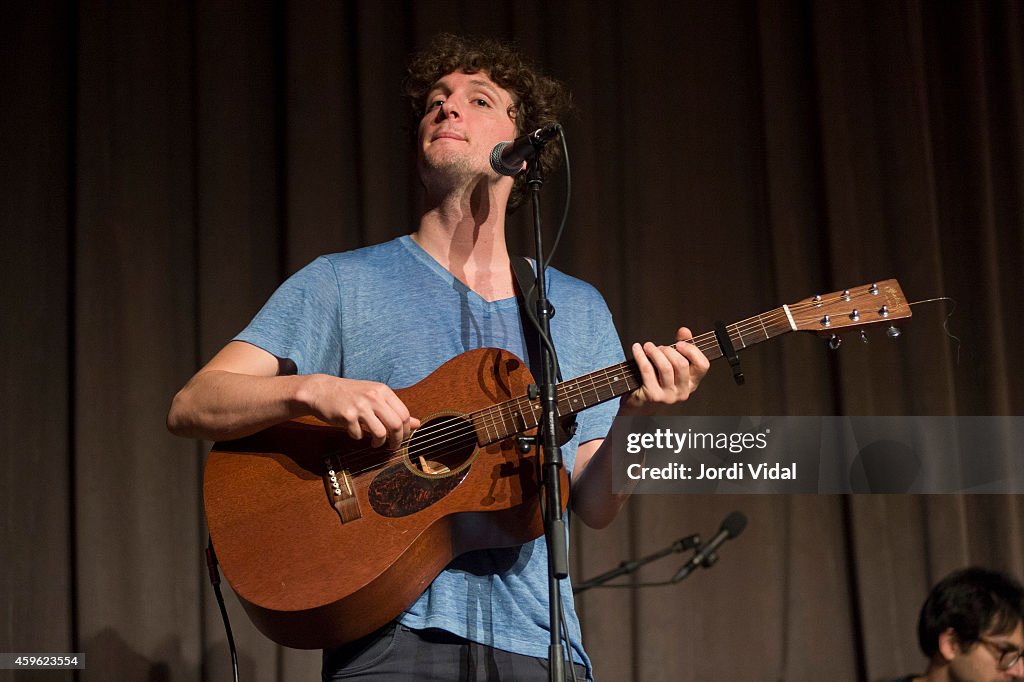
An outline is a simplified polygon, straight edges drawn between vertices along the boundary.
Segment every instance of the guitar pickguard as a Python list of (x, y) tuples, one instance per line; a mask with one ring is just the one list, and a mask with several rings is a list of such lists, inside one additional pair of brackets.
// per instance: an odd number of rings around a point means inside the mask
[(369, 502), (374, 511), (382, 516), (395, 518), (411, 515), (438, 502), (455, 489), (465, 478), (477, 450), (476, 434), (469, 420), (460, 413), (446, 412), (427, 417), (404, 449), (402, 462), (388, 467), (375, 476), (368, 490)]
[(413, 473), (405, 464), (395, 464), (385, 469), (375, 477), (368, 491), (369, 502), (374, 511), (381, 516), (395, 518), (407, 516), (420, 511), (438, 502), (455, 489), (464, 479), (468, 472), (467, 468), (455, 475), (427, 477)]

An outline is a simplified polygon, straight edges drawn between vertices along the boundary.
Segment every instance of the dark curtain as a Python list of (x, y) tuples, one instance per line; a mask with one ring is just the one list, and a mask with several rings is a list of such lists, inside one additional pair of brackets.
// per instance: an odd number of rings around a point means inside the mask
[[(946, 330), (948, 303), (920, 304), (896, 341), (879, 332), (831, 353), (814, 336), (794, 335), (743, 352), (746, 386), (734, 387), (726, 366), (716, 366), (684, 413), (712, 415), (1014, 415), (1024, 406), (1023, 354), (1010, 333), (1019, 320), (1024, 226), (1024, 10), (1018, 2), (723, 1), (719, 2), (191, 2), (10, 2), (0, 9), (2, 96), (2, 423), (0, 651), (86, 652), (88, 680), (222, 680), (229, 674), (225, 639), (199, 552), (205, 541), (201, 493), (204, 446), (168, 436), (163, 419), (173, 392), (250, 318), (278, 283), (317, 254), (385, 240), (413, 229), (418, 198), (400, 90), (407, 55), (441, 29), (513, 39), (574, 90), (579, 115), (566, 122), (573, 163), (572, 215), (555, 264), (603, 291), (625, 340), (667, 340), (680, 323), (701, 331), (817, 293), (897, 276), (911, 301), (950, 296), (958, 302)], [(739, 508), (751, 519), (746, 532), (723, 550), (719, 565), (675, 587), (594, 591), (579, 599), (585, 639), (601, 680), (773, 680), (876, 679), (924, 669), (913, 637), (917, 610), (930, 584), (952, 569), (972, 562), (1024, 574), (1024, 501), (1009, 495), (711, 496), (637, 496), (609, 529), (594, 533), (574, 523), (572, 563), (576, 578), (588, 577), (695, 531), (710, 536), (726, 513)], [(244, 680), (317, 679), (318, 653), (279, 648), (258, 634), (229, 594)], [(545, 194), (549, 228), (564, 196), (564, 175), (550, 177)], [(514, 250), (528, 250), (524, 215), (511, 228)], [(667, 578), (678, 565), (645, 568), (637, 580)], [(30, 679), (66, 679), (70, 675), (35, 673)]]

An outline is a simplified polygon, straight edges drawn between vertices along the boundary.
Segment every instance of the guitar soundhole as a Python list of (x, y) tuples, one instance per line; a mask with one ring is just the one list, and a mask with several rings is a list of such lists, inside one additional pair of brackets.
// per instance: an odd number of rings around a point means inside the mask
[(465, 478), (477, 446), (475, 432), (468, 420), (458, 415), (441, 415), (426, 421), (414, 434), (406, 450), (408, 456), (403, 463), (387, 467), (374, 478), (368, 490), (368, 499), (375, 512), (383, 516), (395, 518), (411, 515), (440, 501), (457, 487)]
[(447, 477), (460, 472), (467, 467), (477, 446), (476, 435), (471, 422), (459, 415), (441, 415), (427, 421), (413, 435), (407, 448), (407, 463), (411, 470), (416, 474), (430, 478)]

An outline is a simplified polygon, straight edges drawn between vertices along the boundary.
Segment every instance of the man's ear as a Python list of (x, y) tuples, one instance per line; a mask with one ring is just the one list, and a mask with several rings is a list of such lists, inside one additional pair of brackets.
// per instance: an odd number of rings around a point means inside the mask
[(959, 640), (953, 628), (948, 628), (938, 635), (938, 653), (948, 662), (957, 656), (961, 651)]

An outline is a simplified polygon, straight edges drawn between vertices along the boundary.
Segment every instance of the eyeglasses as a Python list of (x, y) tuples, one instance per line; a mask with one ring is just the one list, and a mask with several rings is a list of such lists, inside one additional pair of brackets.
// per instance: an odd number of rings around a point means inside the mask
[(980, 636), (979, 641), (988, 646), (997, 657), (999, 670), (1008, 670), (1017, 664), (1017, 663), (1024, 655), (1024, 650), (1004, 642), (997, 642)]

